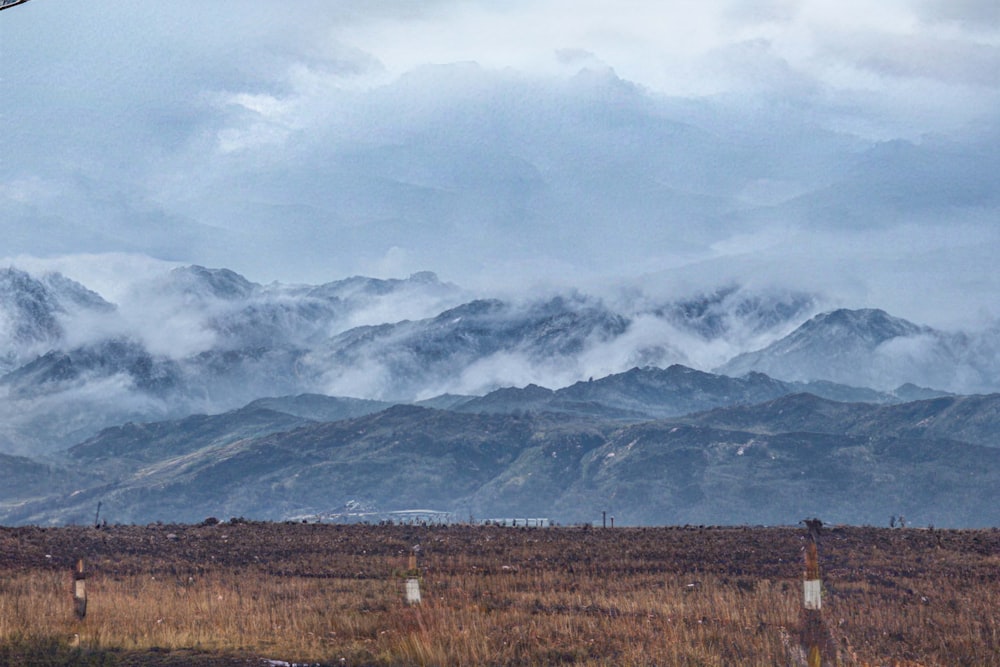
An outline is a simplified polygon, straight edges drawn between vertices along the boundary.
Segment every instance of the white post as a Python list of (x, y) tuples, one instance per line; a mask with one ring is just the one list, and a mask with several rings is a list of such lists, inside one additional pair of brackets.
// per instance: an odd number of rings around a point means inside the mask
[(807, 667), (822, 667), (823, 662), (822, 657), (821, 646), (825, 632), (821, 611), (821, 585), (816, 538), (819, 530), (810, 525), (811, 532), (810, 539), (806, 546), (805, 555), (805, 563), (806, 567), (804, 575), (803, 645), (807, 650)]
[(804, 608), (807, 610), (821, 610), (821, 582), (819, 573), (818, 556), (817, 550), (815, 542), (810, 541), (807, 545), (805, 557), (806, 565), (806, 570), (804, 580)]
[(421, 596), (419, 584), (419, 570), (417, 567), (417, 560), (416, 553), (409, 554), (409, 567), (407, 573), (408, 576), (405, 589), (406, 601), (407, 605), (417, 605), (421, 604)]
[(78, 559), (73, 575), (74, 579), (73, 595), (74, 601), (74, 609), (76, 617), (80, 620), (85, 619), (87, 608), (87, 602), (85, 582), (86, 577), (83, 559)]
[(419, 586), (419, 580), (416, 578), (408, 578), (406, 581), (406, 602), (410, 605), (417, 605), (421, 604), (421, 594)]

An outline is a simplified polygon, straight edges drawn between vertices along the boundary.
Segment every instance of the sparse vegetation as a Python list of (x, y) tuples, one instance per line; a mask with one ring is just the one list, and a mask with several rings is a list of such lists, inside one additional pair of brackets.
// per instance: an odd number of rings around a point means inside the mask
[[(90, 528), (0, 528), (0, 664), (63, 665), (200, 664), (257, 664), (264, 658), (335, 665), (803, 665), (801, 595), (803, 530), (787, 528), (633, 528), (629, 529), (369, 526), (229, 522), (209, 525)], [(824, 586), (823, 631), (827, 655), (844, 665), (1000, 665), (1000, 531), (940, 531), (836, 527), (823, 536), (820, 552)], [(423, 604), (415, 608), (404, 605), (402, 571), (413, 546), (420, 544)], [(89, 606), (85, 621), (74, 620), (70, 595), (71, 569), (78, 556), (87, 559)]]

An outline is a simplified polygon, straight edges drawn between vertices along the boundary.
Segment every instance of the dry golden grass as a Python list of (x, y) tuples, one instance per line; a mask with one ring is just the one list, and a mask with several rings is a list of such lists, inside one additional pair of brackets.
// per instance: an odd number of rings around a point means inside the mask
[[(109, 533), (101, 544), (76, 535), (64, 548), (88, 553), (88, 616), (82, 623), (73, 618), (68, 554), (45, 559), (36, 568), (22, 562), (0, 565), (0, 642), (17, 637), (78, 637), (82, 647), (92, 650), (186, 649), (327, 664), (378, 665), (807, 665), (802, 643), (800, 530), (625, 530), (326, 527), (257, 525), (214, 529), (171, 527), (177, 538), (159, 546), (155, 529), (150, 550), (116, 553), (136, 535)], [(846, 529), (820, 546), (824, 567), (824, 665), (1000, 665), (1000, 592), (996, 562), (1000, 540), (995, 532), (938, 533), (944, 541), (916, 532)], [(404, 605), (402, 573), (410, 545), (421, 544), (422, 606)], [(224, 534), (236, 551), (258, 552), (257, 560), (237, 562), (204, 545)], [(59, 533), (50, 529), (44, 547), (52, 551)], [(35, 544), (22, 537), (23, 550)]]

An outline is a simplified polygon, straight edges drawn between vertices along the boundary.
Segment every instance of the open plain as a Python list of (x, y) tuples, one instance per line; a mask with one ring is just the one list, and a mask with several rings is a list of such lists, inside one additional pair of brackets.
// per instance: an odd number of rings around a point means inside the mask
[[(805, 529), (790, 527), (669, 527), (643, 528), (339, 525), (234, 521), (197, 525), (0, 528), (0, 665), (276, 665), (282, 662), (327, 665), (808, 665), (808, 643), (817, 643), (824, 665), (1000, 666), (1000, 531), (826, 527), (818, 543), (823, 591), (822, 611), (811, 622), (801, 607)], [(88, 608), (82, 621), (74, 616), (72, 571), (79, 558), (85, 562)], [(416, 553), (423, 604), (408, 606), (403, 598), (411, 553)]]

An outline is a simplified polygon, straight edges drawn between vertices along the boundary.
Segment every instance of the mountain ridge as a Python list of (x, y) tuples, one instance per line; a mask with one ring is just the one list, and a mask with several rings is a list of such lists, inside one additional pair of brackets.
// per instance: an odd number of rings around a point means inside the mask
[[(142, 459), (133, 455), (134, 466), (69, 494), (23, 499), (4, 508), (5, 522), (85, 522), (99, 499), (111, 521), (197, 521), (209, 515), (250, 516), (273, 519), (324, 514), (354, 504), (385, 511), (422, 507), (483, 516), (550, 516), (566, 522), (589, 521), (602, 509), (613, 513), (623, 525), (658, 523), (783, 523), (818, 512), (835, 522), (879, 522), (893, 512), (940, 526), (990, 525), (1000, 519), (1000, 510), (982, 501), (1000, 480), (1000, 447), (911, 435), (810, 433), (802, 431), (766, 433), (670, 420), (657, 420), (622, 424), (558, 414), (471, 414), (400, 405), (365, 416), (327, 423), (305, 422), (271, 411), (254, 411), (257, 418), (294, 420), (281, 427), (233, 437), (207, 439), (167, 452), (149, 441), (151, 431), (131, 432), (132, 441), (160, 454)], [(104, 448), (100, 438), (70, 451), (75, 462), (84, 470), (100, 463)], [(161, 437), (183, 440), (168, 428)], [(127, 435), (128, 430), (103, 437)]]
[[(82, 522), (98, 499), (122, 521), (199, 520), (198, 514), (232, 514), (279, 518), (334, 513), (335, 508), (358, 505), (386, 510), (428, 506), (484, 516), (549, 513), (568, 521), (584, 521), (589, 507), (611, 507), (624, 522), (651, 523), (670, 521), (722, 523), (750, 521), (751, 512), (735, 498), (764, 498), (766, 488), (785, 489), (754, 508), (759, 521), (776, 522), (791, 508), (808, 509), (795, 495), (803, 492), (802, 470), (809, 470), (809, 480), (866, 497), (851, 516), (852, 498), (832, 489), (819, 495), (828, 505), (824, 514), (858, 522), (877, 516), (881, 501), (912, 517), (929, 516), (940, 526), (991, 521), (989, 512), (977, 511), (972, 498), (1000, 478), (1000, 395), (943, 397), (901, 404), (842, 403), (805, 393), (789, 393), (764, 403), (736, 404), (662, 420), (600, 404), (596, 399), (649, 394), (649, 378), (678, 381), (658, 396), (669, 406), (678, 387), (692, 397), (695, 383), (709, 381), (701, 386), (744, 387), (738, 381), (678, 366), (665, 369), (638, 369), (585, 383), (589, 392), (552, 410), (505, 406), (502, 412), (469, 398), (448, 410), (306, 394), (257, 401), (221, 415), (194, 415), (170, 422), (111, 427), (65, 452), (75, 469), (92, 471), (89, 481), (65, 482), (45, 497), (0, 497), (0, 516), (12, 522)], [(546, 400), (575, 385), (555, 391), (532, 385), (495, 394)], [(757, 374), (751, 382), (790, 391), (796, 387)], [(873, 481), (892, 492), (881, 500), (859, 480)], [(956, 474), (981, 475), (964, 486), (954, 483)], [(54, 468), (51, 479), (66, 474)], [(601, 395), (602, 385), (616, 390)]]

